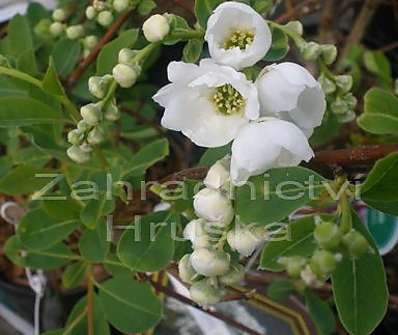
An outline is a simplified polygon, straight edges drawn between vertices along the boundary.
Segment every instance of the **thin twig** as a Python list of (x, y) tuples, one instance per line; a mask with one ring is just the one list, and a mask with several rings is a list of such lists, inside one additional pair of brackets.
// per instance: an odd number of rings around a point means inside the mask
[(97, 44), (88, 56), (84, 59), (70, 76), (68, 79), (68, 85), (71, 87), (79, 80), (87, 68), (95, 61), (97, 57), (104, 45), (108, 43), (117, 33), (119, 29), (123, 24), (128, 19), (132, 12), (133, 11), (128, 11), (117, 18), (113, 24), (110, 27), (106, 33)]
[(87, 325), (88, 335), (94, 335), (94, 305), (93, 307), (94, 301), (94, 288), (92, 274), (92, 270), (91, 266), (88, 270), (87, 279), (88, 279), (87, 288)]

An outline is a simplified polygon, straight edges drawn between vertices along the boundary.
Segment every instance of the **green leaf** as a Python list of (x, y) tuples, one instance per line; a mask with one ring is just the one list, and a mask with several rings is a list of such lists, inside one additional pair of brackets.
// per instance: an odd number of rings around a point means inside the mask
[(278, 281), (273, 281), (267, 288), (267, 296), (273, 300), (278, 302), (282, 302), (286, 301), (289, 297), (295, 290), (294, 286), (291, 281), (287, 280), (276, 280)]
[(392, 81), (392, 72), (390, 63), (387, 57), (380, 51), (371, 51), (367, 50), (363, 56), (364, 64), (367, 70), (373, 74), (379, 77), (380, 81), (387, 87), (391, 85)]
[(6, 256), (15, 264), (21, 267), (29, 267), (35, 269), (52, 270), (66, 265), (76, 257), (64, 244), (58, 244), (46, 250), (40, 251), (26, 249), (17, 236), (12, 236), (7, 242), (4, 248)]
[(225, 146), (214, 148), (207, 149), (203, 155), (202, 156), (198, 164), (200, 166), (210, 166), (214, 164), (219, 160), (223, 158), (228, 154), (231, 152), (231, 145), (225, 145)]
[(104, 194), (100, 194), (99, 198), (95, 199), (89, 200), (85, 207), (82, 211), (80, 217), (82, 222), (86, 227), (90, 229), (94, 229), (100, 221), (101, 218), (108, 215), (114, 211), (115, 205), (114, 199), (110, 200), (107, 199), (107, 193), (102, 193)]
[(398, 153), (394, 153), (380, 160), (375, 164), (361, 188), (361, 199), (370, 206), (381, 211), (398, 216)]
[(150, 167), (156, 163), (162, 160), (169, 154), (169, 150), (168, 141), (165, 139), (160, 139), (148, 144), (135, 154), (133, 156), (128, 162), (127, 166), (129, 167), (125, 172), (124, 170), (123, 176), (129, 176), (143, 174)]
[(354, 212), (353, 217), (353, 227), (361, 233), (369, 242), (373, 246), (373, 251), (366, 254), (357, 259), (352, 259), (345, 257), (338, 265), (336, 270), (332, 276), (332, 286), (337, 309), (341, 321), (345, 328), (353, 335), (367, 335), (372, 333), (375, 328), (383, 318), (387, 310), (388, 302), (388, 292), (385, 272), (382, 259), (378, 253), (374, 241), (356, 214)]
[(62, 284), (64, 288), (69, 289), (75, 288), (81, 285), (85, 278), (87, 270), (87, 263), (78, 261), (80, 262), (78, 262), (74, 263), (67, 266), (63, 274), (62, 279)]
[(106, 257), (109, 250), (110, 245), (107, 239), (107, 226), (105, 222), (101, 222), (96, 228), (95, 230), (85, 229), (79, 241), (79, 249), (82, 256), (87, 260), (93, 262), (102, 262)]
[(288, 53), (290, 48), (289, 45), (289, 40), (285, 32), (284, 32), (280, 29), (276, 27), (272, 27), (271, 34), (272, 32), (272, 44), (270, 50), (269, 50), (264, 58), (265, 61), (274, 62), (272, 61), (277, 61), (285, 57), (287, 53)]
[(119, 37), (108, 43), (103, 47), (98, 57), (97, 64), (97, 75), (103, 75), (111, 73), (114, 66), (118, 64), (118, 55), (120, 50), (124, 48), (129, 48), (133, 47), (137, 40), (138, 36), (138, 29), (131, 29), (125, 31), (121, 33)]
[(60, 81), (57, 73), (55, 68), (54, 61), (52, 57), (50, 57), (50, 62), (45, 76), (42, 82), (44, 90), (49, 93), (56, 96), (64, 96), (65, 92), (63, 87)]
[(187, 21), (182, 17), (177, 15), (171, 14), (169, 17), (170, 27), (170, 31), (163, 41), (163, 44), (168, 45), (173, 45), (177, 43), (182, 41), (182, 40), (181, 36), (188, 35), (192, 30), (189, 25)]
[(25, 72), (33, 76), (37, 76), (38, 70), (35, 55), (33, 51), (34, 50), (26, 50), (20, 54), (17, 58), (16, 65), (17, 65), (17, 69), (23, 72)]
[(10, 52), (14, 57), (18, 57), (26, 51), (33, 52), (34, 48), (32, 33), (27, 18), (18, 14), (13, 17), (8, 26), (8, 47)]
[(320, 335), (327, 335), (334, 334), (336, 327), (336, 322), (334, 314), (329, 304), (322, 300), (315, 294), (309, 290), (306, 290), (304, 294), (306, 305), (310, 314), (310, 315), (316, 326)]
[(65, 119), (61, 112), (48, 105), (29, 97), (16, 96), (14, 97), (6, 97), (0, 98), (0, 127), (16, 127), (40, 124), (47, 124), (63, 122), (65, 121)]
[(61, 78), (65, 78), (67, 76), (72, 72), (80, 58), (81, 52), (81, 45), (78, 41), (74, 40), (70, 40), (65, 38), (60, 40), (56, 43), (52, 52), (52, 56), (54, 60), (54, 64), (56, 69), (58, 73)]
[(201, 39), (190, 39), (183, 49), (183, 60), (188, 63), (196, 63), (199, 59), (202, 53), (204, 41)]
[(21, 220), (17, 232), (22, 243), (28, 248), (36, 250), (45, 250), (54, 245), (60, 242), (64, 239), (77, 228), (79, 222), (75, 219), (61, 220), (56, 220), (51, 218), (41, 209), (30, 210)]
[(172, 229), (170, 222), (170, 216), (168, 212), (158, 212), (146, 216), (137, 221), (125, 231), (120, 240), (118, 246), (118, 255), (120, 260), (131, 269), (143, 272), (151, 272), (158, 271), (165, 268), (169, 264), (173, 257), (174, 253), (174, 242), (171, 235)]
[[(88, 327), (87, 320), (87, 312), (85, 312), (87, 305), (87, 297), (85, 296), (75, 305), (67, 320), (63, 334), (72, 335), (86, 335)], [(109, 326), (104, 317), (104, 309), (100, 300), (97, 294), (93, 294), (93, 319), (94, 331), (93, 329), (95, 335), (110, 335), (110, 331)], [(76, 322), (80, 317), (80, 321), (76, 323)]]
[(156, 2), (152, 0), (141, 0), (137, 9), (139, 14), (142, 16), (146, 16), (150, 14), (157, 6)]
[(316, 199), (325, 189), (326, 180), (315, 172), (302, 167), (283, 168), (273, 169), (263, 176), (258, 176), (250, 179), (250, 182), (246, 185), (237, 189), (236, 200), (236, 205), (237, 213), (243, 223), (248, 224), (258, 223), (267, 224), (277, 222), (289, 215), (295, 210), (305, 205), (312, 200)]
[(195, 0), (195, 7), (194, 9), (196, 17), (199, 23), (202, 28), (206, 28), (207, 24), (207, 21), (209, 17), (217, 6), (223, 2), (222, 0)]
[(259, 268), (264, 270), (275, 271), (283, 271), (284, 267), (278, 263), (278, 258), (285, 256), (302, 256), (306, 257), (312, 255), (317, 246), (314, 241), (313, 234), (315, 223), (313, 217), (308, 217), (293, 222), (288, 225), (286, 235), (289, 238), (284, 238), (280, 240), (272, 240), (266, 243), (261, 255), (260, 264)]
[(122, 332), (127, 333), (141, 333), (155, 326), (159, 321), (162, 316), (162, 307), (160, 302), (153, 292), (151, 286), (145, 283), (139, 283), (127, 276), (120, 276), (98, 285), (99, 289), (99, 294), (105, 314), (106, 319), (116, 328)]

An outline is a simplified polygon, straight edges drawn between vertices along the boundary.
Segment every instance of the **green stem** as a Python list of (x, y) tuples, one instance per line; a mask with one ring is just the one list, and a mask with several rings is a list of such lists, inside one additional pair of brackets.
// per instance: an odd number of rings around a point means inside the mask
[(93, 267), (89, 266), (87, 277), (88, 282), (87, 295), (87, 327), (88, 335), (94, 335), (94, 284), (93, 279), (92, 268)]
[(109, 168), (109, 165), (107, 160), (102, 151), (100, 147), (95, 147), (95, 152), (100, 161), (101, 165), (102, 168), (106, 170)]
[(177, 32), (172, 34), (172, 37), (175, 38), (184, 40), (197, 39), (202, 39), (204, 36), (204, 32), (201, 30), (189, 30), (191, 31), (183, 32)]
[(142, 65), (147, 57), (158, 47), (160, 46), (160, 43), (158, 42), (154, 43), (151, 43), (146, 46), (138, 52), (138, 53), (135, 57), (135, 61), (138, 65)]

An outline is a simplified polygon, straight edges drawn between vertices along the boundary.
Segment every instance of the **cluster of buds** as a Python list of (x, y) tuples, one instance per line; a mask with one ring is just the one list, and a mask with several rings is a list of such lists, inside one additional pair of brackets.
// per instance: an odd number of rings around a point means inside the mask
[(296, 256), (282, 257), (278, 259), (278, 263), (282, 265), (290, 277), (295, 278), (301, 278), (305, 285), (316, 288), (322, 287), (335, 270), (339, 262), (345, 257), (349, 257), (358, 258), (367, 252), (371, 251), (369, 243), (359, 232), (353, 229), (347, 233), (343, 233), (338, 225), (329, 221), (322, 221), (315, 226), (314, 237), (318, 247), (311, 257)]
[(339, 75), (335, 76), (327, 73), (322, 73), (318, 80), (322, 87), (327, 97), (328, 105), (330, 111), (336, 115), (339, 121), (343, 123), (352, 121), (355, 117), (355, 109), (357, 104), (357, 100), (351, 91), (353, 84), (353, 79), (351, 75)]
[(332, 44), (319, 44), (313, 41), (307, 42), (305, 41), (299, 44), (299, 50), (305, 60), (310, 61), (322, 60), (326, 65), (330, 65), (334, 63), (337, 57), (338, 52), (336, 46)]
[(182, 257), (179, 263), (179, 277), (186, 283), (191, 285), (190, 292), (192, 300), (201, 305), (206, 306), (219, 302), (225, 296), (225, 286), (239, 283), (244, 277), (244, 268), (239, 262), (239, 255), (246, 257), (251, 255), (267, 237), (264, 228), (245, 226), (247, 225), (238, 226), (235, 216), (232, 202), (228, 197), (230, 189), (229, 157), (219, 161), (211, 167), (204, 181), (205, 187), (195, 195), (193, 204), (195, 212), (198, 218), (188, 223), (184, 230), (184, 238), (192, 243), (193, 252)]
[(136, 57), (139, 51), (124, 48), (119, 52), (118, 63), (113, 69), (112, 73), (115, 80), (119, 85), (120, 87), (125, 88), (129, 88), (133, 86), (136, 82), (138, 78), (141, 73), (141, 68), (140, 64), (136, 61)]
[(95, 0), (92, 5), (86, 8), (86, 16), (88, 20), (96, 20), (98, 24), (104, 27), (110, 26), (114, 20), (114, 13), (120, 13), (125, 11), (129, 9), (132, 5), (131, 0), (115, 0), (103, 1)]

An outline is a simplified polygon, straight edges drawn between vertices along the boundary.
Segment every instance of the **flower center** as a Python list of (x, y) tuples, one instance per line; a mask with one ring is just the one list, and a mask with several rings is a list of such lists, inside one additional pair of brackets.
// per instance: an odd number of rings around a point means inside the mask
[(212, 96), (212, 100), (216, 106), (218, 111), (219, 112), (226, 115), (230, 115), (240, 113), (243, 109), (245, 105), (245, 100), (242, 96), (231, 84), (226, 84), (217, 88), (216, 89), (214, 95)]
[(234, 32), (229, 36), (229, 37), (224, 43), (224, 49), (230, 49), (235, 47), (239, 47), (242, 50), (246, 49), (246, 47), (252, 43), (254, 39), (254, 33), (250, 31), (238, 30)]

